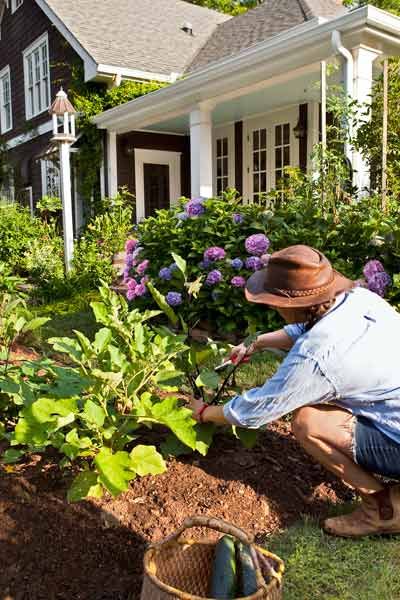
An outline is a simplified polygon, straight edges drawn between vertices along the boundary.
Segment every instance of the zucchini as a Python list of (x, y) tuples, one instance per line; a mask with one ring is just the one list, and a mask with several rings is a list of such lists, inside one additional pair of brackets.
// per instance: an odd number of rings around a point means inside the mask
[(210, 593), (210, 597), (216, 600), (227, 600), (236, 598), (237, 577), (236, 570), (236, 552), (234, 540), (231, 536), (223, 536), (218, 542), (216, 546), (211, 577)]
[(246, 597), (256, 593), (258, 588), (255, 570), (249, 547), (238, 541), (236, 542), (237, 554), (237, 566), (239, 581), (239, 592), (240, 597)]

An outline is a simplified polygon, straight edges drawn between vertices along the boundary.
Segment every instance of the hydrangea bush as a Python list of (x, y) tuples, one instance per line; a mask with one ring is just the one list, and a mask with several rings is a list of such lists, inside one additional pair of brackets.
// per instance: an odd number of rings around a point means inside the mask
[[(279, 326), (279, 319), (274, 311), (245, 302), (244, 289), (249, 275), (266, 266), (272, 251), (294, 244), (308, 244), (324, 252), (336, 268), (355, 281), (364, 275), (363, 284), (371, 290), (397, 302), (400, 286), (400, 277), (394, 275), (400, 271), (400, 232), (396, 209), (383, 216), (374, 199), (336, 208), (335, 213), (324, 210), (309, 198), (294, 198), (272, 211), (258, 205), (247, 205), (232, 199), (181, 199), (175, 208), (159, 211), (156, 217), (150, 217), (138, 226), (135, 239), (127, 242), (127, 265), (124, 277), (128, 287), (128, 298), (145, 307), (154, 304), (146, 286), (148, 280), (166, 297), (167, 301), (190, 325), (205, 324), (216, 333), (251, 331)], [(186, 260), (186, 272), (184, 278), (172, 256), (173, 252)]]

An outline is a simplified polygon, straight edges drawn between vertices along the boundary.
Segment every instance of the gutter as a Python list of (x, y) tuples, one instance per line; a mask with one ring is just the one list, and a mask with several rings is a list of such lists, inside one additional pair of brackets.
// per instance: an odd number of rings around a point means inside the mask
[[(350, 102), (354, 99), (354, 59), (352, 53), (343, 45), (340, 31), (334, 30), (332, 33), (332, 45), (335, 52), (341, 54), (345, 61), (345, 93)], [(345, 148), (345, 154), (350, 163), (352, 162), (352, 151), (349, 143), (346, 141)], [(351, 118), (347, 124), (347, 128), (349, 132), (349, 136), (351, 139), (353, 128), (352, 120)]]

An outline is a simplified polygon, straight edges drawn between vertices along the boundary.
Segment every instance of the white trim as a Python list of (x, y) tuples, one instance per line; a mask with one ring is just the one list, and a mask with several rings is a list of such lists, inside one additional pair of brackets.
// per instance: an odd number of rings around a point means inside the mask
[[(48, 184), (47, 173), (48, 163), (54, 162), (46, 158), (40, 159), (41, 172), (41, 176), (42, 196), (48, 196), (53, 197), (54, 195), (51, 190), (48, 189)], [(59, 189), (56, 197), (61, 197), (61, 183), (60, 168), (53, 163), (53, 168), (57, 168), (58, 172), (58, 185)]]
[(51, 120), (42, 124), (35, 128), (31, 131), (12, 138), (6, 141), (7, 149), (11, 149), (30, 141), (46, 133), (50, 132), (53, 128), (52, 122)]
[(109, 131), (107, 137), (107, 157), (108, 179), (108, 197), (113, 198), (117, 195), (118, 191), (118, 164), (117, 141), (117, 137), (115, 131)]
[(335, 30), (340, 31), (344, 37), (349, 36), (354, 47), (368, 27), (372, 28), (371, 35), (378, 37), (382, 32), (391, 35), (390, 41), (391, 47), (400, 45), (400, 18), (371, 6), (366, 6), (334, 19), (327, 21), (323, 19), (315, 19), (270, 38), (226, 59), (214, 63), (206, 68), (178, 81), (172, 85), (107, 111), (93, 118), (93, 122), (101, 128), (112, 128), (119, 132), (145, 126), (164, 121), (171, 114), (186, 114), (191, 111), (193, 106), (207, 99), (219, 99), (225, 94), (230, 94), (235, 90), (244, 90), (250, 85), (311, 64), (321, 59), (328, 59), (332, 54), (331, 34)]
[(105, 64), (97, 64), (97, 70), (99, 77), (103, 74), (110, 76), (115, 75), (125, 78), (137, 79), (170, 83), (175, 81), (180, 74), (172, 73), (169, 75), (145, 71), (137, 69), (128, 68)]
[(213, 195), (216, 195), (217, 191), (217, 140), (223, 138), (227, 138), (228, 142), (228, 187), (233, 188), (235, 187), (235, 136), (234, 125), (230, 124), (226, 126), (219, 126), (213, 129)]
[(17, 6), (17, 1), (19, 0), (11, 0), (11, 12), (12, 14), (18, 10), (22, 5), (23, 4), (23, 0), (20, 0), (20, 2)]
[(134, 152), (135, 158), (135, 184), (136, 206), (136, 218), (138, 223), (145, 218), (144, 176), (144, 163), (158, 164), (163, 165), (168, 165), (170, 170), (169, 175), (170, 197), (170, 205), (174, 205), (181, 194), (181, 172), (180, 165), (181, 153), (177, 152), (167, 151), (152, 150), (135, 148)]
[[(13, 129), (13, 109), (12, 102), (11, 79), (10, 67), (8, 64), (5, 68), (0, 71), (0, 133), (5, 134)], [(9, 97), (10, 111), (10, 126), (6, 130), (3, 126), (3, 123), (5, 123), (5, 113), (3, 101), (4, 101), (4, 91), (2, 81), (8, 74)]]
[(38, 5), (66, 40), (82, 59), (84, 62), (84, 66), (85, 82), (95, 78), (97, 71), (97, 63), (76, 38), (63, 22), (49, 6), (45, 0), (35, 0)]
[[(51, 82), (50, 61), (49, 50), (50, 52), (48, 34), (46, 31), (43, 35), (38, 38), (26, 48), (22, 52), (23, 57), (24, 77), (25, 109), (26, 120), (30, 120), (47, 111), (51, 104)], [(29, 104), (28, 83), (29, 78), (28, 71), (28, 57), (36, 50), (46, 44), (47, 62), (47, 96), (48, 102), (44, 104), (42, 108), (36, 112), (33, 105), (33, 111), (31, 112)], [(43, 101), (46, 99), (42, 96), (42, 83), (43, 79), (42, 74), (42, 58), (40, 55), (40, 89), (39, 93)], [(32, 70), (34, 70), (34, 66), (32, 66)], [(33, 85), (33, 90), (35, 86)]]

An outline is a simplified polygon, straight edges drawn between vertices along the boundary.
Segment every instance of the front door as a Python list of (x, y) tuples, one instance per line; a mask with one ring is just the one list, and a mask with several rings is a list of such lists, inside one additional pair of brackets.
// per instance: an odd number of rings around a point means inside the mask
[(159, 209), (166, 209), (175, 204), (181, 194), (181, 172), (180, 168), (181, 154), (176, 152), (142, 149), (135, 149), (135, 178), (136, 212), (137, 222), (155, 213)]
[(156, 210), (161, 209), (167, 209), (170, 207), (169, 184), (169, 167), (168, 165), (144, 163), (143, 167), (144, 173), (144, 193), (145, 217), (154, 215)]

